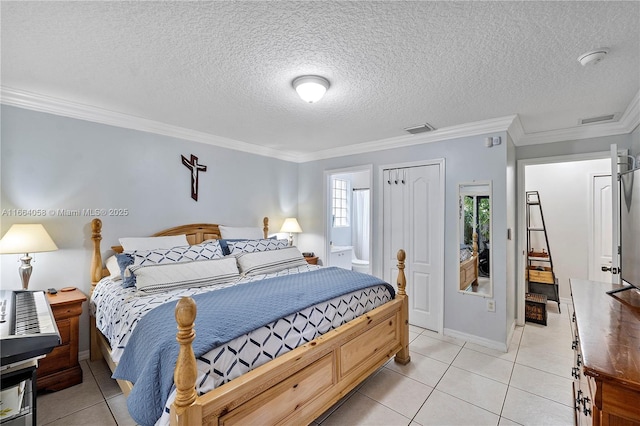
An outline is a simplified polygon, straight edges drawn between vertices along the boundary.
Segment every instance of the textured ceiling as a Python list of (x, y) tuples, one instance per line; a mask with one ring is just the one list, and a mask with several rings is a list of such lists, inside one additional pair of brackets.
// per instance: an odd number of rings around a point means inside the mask
[[(575, 127), (581, 118), (624, 112), (640, 88), (640, 2), (567, 2), (122, 2), (1, 2), (2, 86), (117, 112), (276, 150), (307, 153), (406, 135), (402, 128), (427, 122), (438, 128), (518, 114), (525, 134)], [(304, 104), (291, 87), (292, 79), (302, 74), (320, 74), (332, 83), (324, 99), (315, 104)], [(583, 67), (575, 60), (580, 54), (598, 47), (611, 48), (606, 60), (595, 66)]]

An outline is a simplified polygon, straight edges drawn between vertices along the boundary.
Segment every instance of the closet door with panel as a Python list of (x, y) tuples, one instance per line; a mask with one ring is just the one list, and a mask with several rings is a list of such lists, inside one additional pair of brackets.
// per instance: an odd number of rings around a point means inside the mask
[(439, 322), (441, 317), (443, 285), (442, 287), (442, 246), (438, 236), (438, 227), (442, 226), (443, 204), (442, 187), (440, 181), (440, 164), (427, 165), (383, 170), (383, 237), (384, 279), (393, 284), (397, 275), (396, 254), (398, 249), (403, 248), (407, 253), (406, 265), (407, 289), (410, 304), (409, 319), (411, 324), (433, 330), (439, 331)]

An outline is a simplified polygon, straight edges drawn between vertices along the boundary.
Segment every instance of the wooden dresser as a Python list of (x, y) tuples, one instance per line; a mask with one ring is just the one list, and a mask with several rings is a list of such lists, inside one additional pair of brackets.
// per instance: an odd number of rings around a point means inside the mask
[(37, 371), (37, 390), (44, 390), (57, 391), (82, 382), (82, 370), (78, 361), (79, 341), (79, 318), (82, 312), (82, 305), (86, 297), (80, 290), (75, 289), (70, 291), (58, 291), (56, 295), (47, 294), (48, 299), (59, 331), (62, 343), (40, 361)]
[(574, 311), (572, 319), (574, 334), (575, 365), (572, 374), (574, 378), (574, 395), (577, 425), (640, 425), (640, 293), (631, 290), (607, 296), (606, 291), (621, 286), (578, 279), (570, 279)]

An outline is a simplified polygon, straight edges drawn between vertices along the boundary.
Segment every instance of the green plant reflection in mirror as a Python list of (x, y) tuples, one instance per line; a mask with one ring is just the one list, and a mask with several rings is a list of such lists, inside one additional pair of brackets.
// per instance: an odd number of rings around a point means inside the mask
[(459, 291), (488, 297), (492, 297), (491, 260), (491, 193), (492, 187), (490, 181), (481, 182), (461, 183), (458, 188), (459, 202), (459, 224), (458, 231), (459, 253), (459, 264), (460, 270), (458, 286)]

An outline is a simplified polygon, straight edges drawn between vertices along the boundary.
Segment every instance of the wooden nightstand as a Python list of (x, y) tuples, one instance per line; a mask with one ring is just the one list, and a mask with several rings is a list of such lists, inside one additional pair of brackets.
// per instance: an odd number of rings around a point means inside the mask
[(62, 343), (40, 361), (37, 371), (37, 389), (55, 391), (63, 389), (82, 382), (82, 371), (78, 361), (79, 341), (79, 318), (82, 313), (82, 303), (87, 300), (85, 295), (80, 291), (76, 289), (69, 291), (58, 290), (56, 295), (47, 294), (48, 299), (59, 331)]
[(318, 256), (315, 256), (311, 257), (305, 257), (305, 261), (306, 260), (308, 264), (317, 265), (318, 260)]

